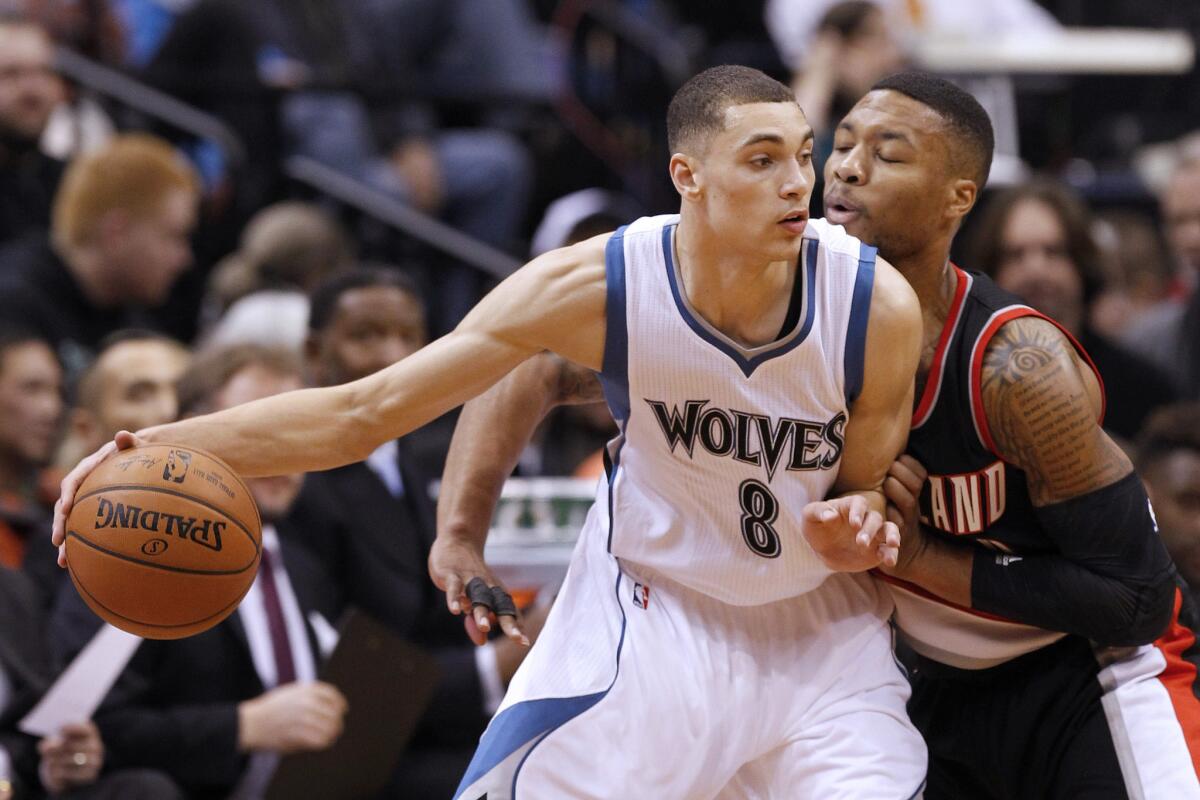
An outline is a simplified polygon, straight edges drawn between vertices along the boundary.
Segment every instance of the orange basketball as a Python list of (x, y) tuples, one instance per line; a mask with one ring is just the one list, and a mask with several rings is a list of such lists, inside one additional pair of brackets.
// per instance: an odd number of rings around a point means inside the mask
[(118, 628), (146, 638), (169, 639), (187, 637), (212, 627), (232, 613), (253, 582), (261, 553), (261, 525), (258, 510), (244, 482), (222, 461), (200, 449), (156, 443), (119, 452), (106, 459), (85, 479), (77, 494), (66, 525), (66, 564), (77, 591), (95, 613)]

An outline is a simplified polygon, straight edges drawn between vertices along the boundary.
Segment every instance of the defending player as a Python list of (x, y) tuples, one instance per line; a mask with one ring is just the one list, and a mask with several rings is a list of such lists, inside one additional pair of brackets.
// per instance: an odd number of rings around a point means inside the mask
[(1065, 330), (980, 276), (949, 263), (950, 242), (988, 173), (992, 143), (991, 123), (973, 98), (942, 79), (907, 73), (881, 81), (840, 123), (826, 170), (826, 218), (873, 244), (908, 278), (922, 302), (926, 334), (908, 453), (893, 468), (886, 489), (903, 512), (891, 512), (904, 531), (901, 560), (890, 572), (900, 632), (918, 655), (910, 712), (931, 748), (928, 798), (1200, 798), (1194, 758), (1200, 755), (1200, 704), (1195, 693), (1194, 636), (1179, 620), (1184, 595), (1157, 531), (1142, 483), (1125, 456), (1100, 427), (1104, 401), (1101, 382), (1086, 354)]
[[(591, 512), (568, 579), (544, 630), (483, 739), (458, 795), (463, 798), (644, 796), (682, 798), (762, 796), (910, 798), (923, 783), (926, 751), (903, 711), (909, 689), (890, 658), (889, 598), (864, 571), (896, 556), (895, 527), (883, 524), (882, 482), (905, 437), (920, 336), (919, 307), (904, 279), (854, 238), (806, 217), (813, 179), (812, 132), (787, 88), (752, 69), (723, 66), (698, 75), (678, 92), (668, 113), (672, 177), (682, 197), (681, 215), (641, 219), (618, 232), (537, 258), (484, 299), (454, 333), (384, 371), (341, 387), (297, 392), (141, 433), (140, 439), (203, 446), (247, 476), (322, 469), (351, 461), (479, 393), (529, 357), (547, 349), (600, 374), (622, 434), (611, 445), (612, 470)], [(65, 481), (54, 534), (58, 543), (76, 486), (112, 445), (85, 460)], [(470, 601), (505, 613), (512, 600), (478, 582), (462, 583)]]

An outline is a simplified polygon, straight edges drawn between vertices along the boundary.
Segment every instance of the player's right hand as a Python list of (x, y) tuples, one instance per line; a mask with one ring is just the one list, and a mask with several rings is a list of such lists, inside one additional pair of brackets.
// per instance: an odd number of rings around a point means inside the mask
[(884, 565), (895, 565), (901, 543), (899, 529), (893, 522), (885, 521), (880, 513), (871, 509), (865, 497), (859, 494), (850, 494), (845, 496), (807, 503), (802, 512), (801, 525), (803, 534), (814, 551), (830, 569), (840, 572), (860, 572)]
[(511, 595), (486, 565), (479, 545), (440, 533), (435, 539), (428, 561), (430, 574), (435, 585), (446, 593), (447, 608), (454, 614), (465, 614), (464, 625), (468, 635), (476, 645), (485, 644), (494, 619), (498, 620), (502, 630), (509, 638), (527, 647), (531, 642), (522, 631), (520, 616), (513, 603)]
[(58, 547), (58, 566), (66, 567), (65, 546), (66, 522), (71, 510), (76, 493), (86, 477), (102, 462), (115, 452), (144, 444), (146, 443), (130, 431), (120, 431), (114, 436), (114, 440), (107, 443), (91, 455), (85, 458), (63, 478), (60, 487), (60, 496), (55, 505), (52, 529), (52, 543)]
[(340, 691), (331, 684), (320, 682), (305, 683), (291, 682), (274, 688), (257, 697), (238, 705), (238, 742), (242, 751), (268, 751), (282, 754), (322, 750), (332, 745), (341, 734), (348, 703)]

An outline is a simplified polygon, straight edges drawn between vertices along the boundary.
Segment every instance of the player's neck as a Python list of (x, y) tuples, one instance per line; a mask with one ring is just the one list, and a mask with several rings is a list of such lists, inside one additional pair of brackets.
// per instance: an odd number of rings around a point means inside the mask
[(682, 280), (682, 290), (690, 306), (715, 328), (747, 346), (757, 346), (774, 340), (786, 314), (795, 275), (796, 262), (747, 259), (746, 253), (729, 249), (727, 243), (694, 225), (680, 225), (675, 229), (674, 254)]
[(956, 282), (953, 276), (954, 271), (949, 262), (949, 242), (936, 242), (921, 251), (902, 257), (887, 257), (891, 264), (899, 270), (917, 294), (925, 318), (943, 322), (948, 314), (955, 292)]

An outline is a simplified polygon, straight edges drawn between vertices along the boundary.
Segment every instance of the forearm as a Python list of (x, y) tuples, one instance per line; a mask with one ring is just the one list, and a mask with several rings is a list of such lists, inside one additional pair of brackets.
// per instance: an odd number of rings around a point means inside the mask
[(464, 538), (482, 547), (502, 488), (537, 427), (553, 407), (560, 401), (558, 359), (544, 353), (524, 363), (484, 394), (465, 405), (458, 421), (448, 454), (438, 502), (438, 534)]
[(972, 564), (977, 548), (949, 541), (926, 529), (919, 539), (920, 543), (912, 557), (902, 560), (896, 568), (884, 571), (896, 578), (914, 584), (947, 601), (965, 607), (972, 607), (971, 585)]

